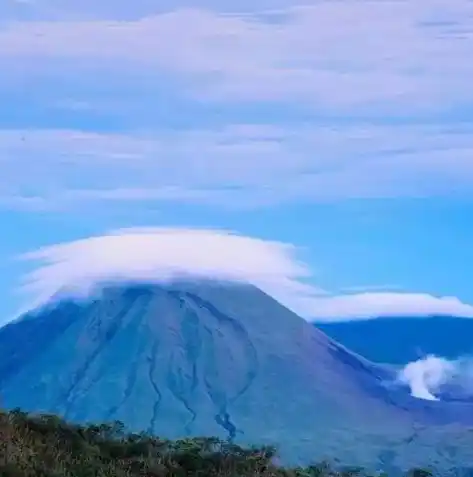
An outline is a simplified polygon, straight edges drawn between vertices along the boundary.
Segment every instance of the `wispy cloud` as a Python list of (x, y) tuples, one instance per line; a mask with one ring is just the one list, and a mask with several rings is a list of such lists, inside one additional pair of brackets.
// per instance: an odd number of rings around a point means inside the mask
[(473, 147), (471, 141), (473, 127), (459, 126), (446, 131), (434, 126), (372, 126), (348, 125), (335, 129), (311, 126), (286, 128), (269, 125), (236, 125), (212, 130), (160, 131), (155, 135), (133, 134), (103, 134), (64, 130), (0, 130), (0, 161), (2, 168), (0, 195), (7, 197), (35, 197), (65, 206), (73, 202), (110, 201), (176, 201), (238, 206), (263, 204), (299, 200), (323, 201), (356, 198), (423, 197), (453, 195), (470, 197), (473, 190)]
[[(47, 84), (49, 106), (54, 109), (47, 120), (53, 123), (59, 104), (74, 113), (88, 114), (88, 132), (67, 129), (58, 118), (56, 128), (28, 124), (28, 129), (16, 129), (4, 119), (6, 129), (0, 130), (0, 194), (3, 206), (37, 207), (39, 201), (64, 209), (76, 202), (145, 201), (180, 201), (238, 206), (302, 200), (322, 201), (356, 198), (471, 196), (473, 189), (473, 125), (452, 121), (421, 123), (423, 118), (473, 103), (473, 63), (468, 60), (473, 50), (473, 9), (469, 0), (372, 1), (356, 0), (304, 2), (296, 4), (287, 0), (264, 0), (240, 3), (239, 13), (231, 6), (211, 0), (156, 5), (153, 1), (101, 3), (46, 0), (25, 3), (9, 2), (0, 5), (0, 15), (5, 19), (0, 30), (0, 92), (7, 97), (10, 90), (33, 91), (41, 98), (38, 81)], [(176, 97), (194, 104), (219, 104), (223, 126), (204, 128), (199, 114), (190, 119), (187, 130), (171, 131), (142, 121), (138, 130), (131, 114), (125, 126), (108, 133), (99, 132), (101, 120), (96, 101), (117, 106), (116, 85), (123, 84), (137, 110), (151, 118), (159, 105), (148, 106), (156, 82), (171, 84)], [(243, 103), (259, 106), (269, 103), (276, 109), (265, 124), (243, 124), (251, 114), (235, 125), (223, 117)], [(287, 103), (310, 111), (309, 120), (284, 121)], [(393, 121), (398, 113), (411, 118), (411, 124)], [(313, 121), (314, 114), (327, 121)], [(83, 91), (76, 100), (73, 91)]]
[(473, 306), (464, 303), (456, 297), (435, 296), (425, 293), (420, 293), (389, 291), (374, 292), (353, 293), (345, 295), (333, 296), (317, 300), (314, 307), (313, 312), (310, 316), (318, 321), (341, 321), (353, 319), (368, 319), (376, 317), (397, 317), (401, 316), (418, 317), (441, 315), (450, 315), (473, 318)]
[(88, 293), (94, 285), (110, 281), (137, 281), (160, 282), (185, 276), (223, 279), (254, 284), (306, 318), (331, 321), (390, 316), (423, 316), (433, 314), (448, 314), (473, 318), (473, 307), (453, 297), (440, 297), (419, 293), (376, 292), (342, 295), (333, 295), (325, 290), (308, 284), (311, 274), (309, 267), (297, 258), (297, 248), (291, 244), (263, 240), (221, 230), (201, 229), (190, 229), (142, 228), (120, 230), (109, 234), (52, 246), (24, 255), (24, 259), (40, 265), (25, 277), (25, 290), (32, 294), (34, 304), (43, 303), (57, 292), (65, 289), (79, 294)]
[(226, 14), (203, 8), (179, 8), (133, 20), (105, 20), (10, 22), (0, 32), (0, 63), (23, 61), (27, 70), (44, 69), (46, 61), (50, 70), (64, 67), (64, 60), (69, 61), (68, 68), (75, 69), (72, 60), (81, 67), (112, 68), (124, 71), (138, 67), (142, 75), (166, 71), (188, 79), (187, 88), (195, 97), (224, 101), (289, 99), (311, 104), (317, 108), (388, 108), (433, 109), (455, 102), (473, 99), (470, 85), (473, 77), (473, 66), (466, 60), (473, 49), (473, 10), (468, 0), (417, 2), (392, 0), (379, 2), (348, 0), (344, 1), (321, 1), (309, 6), (285, 6), (273, 15), (261, 11), (248, 15)]

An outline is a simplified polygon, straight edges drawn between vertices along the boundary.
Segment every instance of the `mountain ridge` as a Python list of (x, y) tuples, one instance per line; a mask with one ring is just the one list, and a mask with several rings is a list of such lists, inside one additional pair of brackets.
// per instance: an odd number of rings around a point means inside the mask
[(360, 354), (373, 361), (378, 362), (402, 365), (431, 354), (448, 359), (455, 359), (473, 354), (473, 344), (471, 338), (473, 334), (473, 319), (445, 315), (427, 315), (423, 317), (385, 317), (366, 320), (352, 320), (345, 322), (312, 322), (315, 327), (322, 330), (334, 339)]

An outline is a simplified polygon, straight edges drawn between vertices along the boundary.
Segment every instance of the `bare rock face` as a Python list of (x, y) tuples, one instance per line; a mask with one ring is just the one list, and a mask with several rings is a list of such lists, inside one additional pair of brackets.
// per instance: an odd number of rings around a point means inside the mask
[[(130, 430), (144, 430), (170, 438), (201, 435), (214, 435), (245, 443), (276, 444), (287, 461), (300, 462), (336, 457), (348, 463), (380, 467), (389, 453), (390, 465), (425, 465), (441, 457), (446, 433), (460, 440), (466, 434), (463, 426), (473, 420), (472, 406), (424, 402), (411, 397), (406, 390), (387, 385), (391, 378), (389, 370), (371, 363), (352, 353), (253, 286), (200, 281), (158, 285), (112, 285), (86, 300), (60, 300), (0, 329), (0, 389), (2, 405), (9, 408), (18, 407), (31, 411), (56, 413), (77, 422), (122, 420)], [(473, 459), (459, 442), (455, 448), (465, 463)]]

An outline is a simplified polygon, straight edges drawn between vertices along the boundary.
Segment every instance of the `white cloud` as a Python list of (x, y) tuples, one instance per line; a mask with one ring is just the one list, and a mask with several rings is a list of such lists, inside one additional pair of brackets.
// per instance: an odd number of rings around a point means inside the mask
[(26, 290), (35, 293), (37, 301), (41, 302), (63, 288), (88, 291), (93, 284), (113, 280), (130, 280), (161, 281), (185, 274), (252, 283), (272, 294), (297, 301), (301, 298), (305, 299), (322, 292), (299, 281), (309, 275), (309, 269), (294, 258), (294, 246), (276, 242), (269, 242), (220, 230), (190, 229), (142, 228), (120, 230), (111, 234), (45, 248), (23, 256), (28, 260), (38, 260), (44, 264), (26, 277)]
[(348, 0), (344, 1), (320, 1), (308, 6), (284, 5), (274, 18), (267, 14), (240, 15), (219, 13), (211, 9), (178, 7), (160, 14), (151, 14), (132, 20), (99, 20), (10, 22), (0, 32), (0, 64), (7, 73), (9, 62), (22, 62), (29, 71), (44, 70), (46, 62), (49, 71), (64, 68), (64, 60), (73, 60), (81, 67), (87, 65), (100, 71), (107, 68), (125, 72), (136, 69), (141, 75), (169, 72), (190, 81), (185, 85), (199, 98), (229, 101), (244, 100), (295, 100), (321, 108), (422, 109), (430, 110), (456, 102), (473, 99), (470, 85), (473, 78), (473, 65), (467, 61), (473, 48), (473, 12), (469, 0), (405, 1), (391, 0), (378, 2)]
[(432, 125), (403, 126), (347, 125), (336, 128), (309, 126), (284, 128), (270, 125), (233, 125), (221, 128), (179, 131), (161, 130), (152, 135), (102, 134), (68, 130), (0, 130), (0, 162), (2, 169), (0, 180), (0, 196), (6, 198), (19, 198), (26, 207), (28, 197), (68, 210), (74, 203), (105, 201), (174, 201), (215, 204), (234, 207), (302, 200), (321, 201), (360, 198), (447, 196), (457, 195), (470, 197), (473, 190), (473, 161), (472, 126), (456, 126), (447, 131)]
[(384, 291), (382, 292), (373, 292), (355, 293), (318, 299), (311, 317), (319, 321), (332, 321), (335, 317), (339, 321), (354, 319), (369, 319), (377, 317), (395, 317), (400, 316), (419, 317), (431, 315), (453, 315), (468, 318), (473, 318), (473, 306), (463, 303), (457, 297), (437, 297), (425, 293), (391, 292)]
[(35, 305), (43, 302), (60, 290), (66, 289), (81, 293), (88, 292), (93, 285), (105, 281), (121, 280), (160, 281), (185, 274), (200, 277), (215, 278), (252, 283), (304, 317), (335, 321), (391, 315), (404, 315), (449, 314), (473, 318), (473, 307), (455, 298), (439, 298), (424, 294), (394, 293), (364, 293), (340, 296), (334, 296), (308, 283), (311, 278), (310, 267), (296, 259), (297, 250), (293, 245), (244, 236), (220, 230), (198, 229), (135, 228), (116, 231), (110, 234), (44, 248), (22, 256), (26, 260), (38, 263), (38, 267), (25, 277), (24, 290), (31, 294)]
[[(258, 205), (291, 200), (336, 200), (350, 198), (419, 197), (438, 195), (471, 195), (473, 190), (472, 125), (385, 125), (359, 122), (363, 115), (382, 117), (396, 111), (405, 115), (441, 111), (473, 101), (473, 63), (468, 60), (473, 50), (473, 10), (468, 0), (370, 1), (357, 0), (304, 2), (269, 0), (237, 2), (242, 13), (233, 13), (236, 4), (206, 0), (171, 3), (143, 0), (119, 3), (60, 0), (39, 0), (1, 3), (0, 16), (5, 19), (0, 30), (0, 93), (5, 94), (19, 86), (42, 97), (37, 81), (47, 79), (49, 100), (57, 113), (58, 106), (89, 112), (91, 125), (101, 124), (96, 115), (97, 101), (116, 107), (118, 99), (108, 85), (126, 83), (133, 105), (151, 115), (157, 105), (147, 106), (157, 82), (171, 82), (177, 98), (220, 101), (222, 122), (235, 103), (267, 101), (309, 107), (318, 114), (349, 113), (352, 123), (297, 124), (289, 126), (238, 124), (210, 130), (164, 131), (143, 125), (144, 131), (103, 134), (62, 129), (0, 130), (0, 203), (3, 207), (34, 208), (68, 209), (77, 202), (118, 201), (182, 201), (229, 205)], [(57, 81), (68, 99), (53, 97)], [(285, 118), (285, 108), (276, 109), (274, 122)], [(141, 82), (146, 83), (146, 94), (141, 93)], [(82, 91), (76, 100), (73, 91)], [(133, 124), (132, 113), (126, 123)]]
[[(208, 9), (221, 12), (233, 12), (242, 13), (266, 11), (277, 11), (281, 9), (289, 8), (294, 5), (294, 0), (240, 0), (236, 2), (232, 0), (139, 0), (132, 2), (124, 0), (106, 0), (99, 3), (94, 0), (85, 0), (78, 2), (71, 0), (4, 0), (0, 5), (0, 19), (21, 19), (52, 20), (76, 18), (87, 19), (116, 19), (125, 20), (136, 19), (153, 14), (171, 11), (178, 8), (191, 8)], [(298, 0), (297, 4), (315, 4), (314, 0)]]

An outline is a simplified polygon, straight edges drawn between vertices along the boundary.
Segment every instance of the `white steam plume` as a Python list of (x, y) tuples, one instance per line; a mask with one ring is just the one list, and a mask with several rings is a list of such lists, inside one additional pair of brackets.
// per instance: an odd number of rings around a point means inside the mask
[(391, 316), (422, 316), (436, 314), (448, 314), (473, 318), (473, 307), (453, 297), (436, 297), (426, 294), (383, 292), (372, 292), (343, 295), (334, 295), (305, 282), (312, 276), (309, 267), (296, 259), (296, 247), (290, 244), (244, 236), (224, 230), (177, 228), (133, 228), (115, 231), (103, 235), (51, 246), (23, 255), (23, 259), (37, 263), (38, 267), (24, 278), (24, 289), (33, 295), (32, 307), (44, 303), (59, 291), (64, 289), (78, 293), (88, 293), (92, 287), (102, 282), (119, 281), (149, 281), (160, 282), (182, 276), (213, 278), (254, 284), (305, 318), (323, 321), (334, 321)]
[(438, 400), (435, 394), (440, 388), (444, 384), (453, 377), (455, 367), (453, 363), (445, 359), (431, 355), (408, 364), (399, 372), (399, 382), (409, 385), (412, 396), (420, 399), (431, 400)]
[(403, 384), (409, 386), (412, 396), (420, 399), (431, 400), (440, 400), (448, 394), (448, 399), (454, 399), (473, 398), (473, 358), (469, 357), (465, 357), (451, 360), (433, 355), (428, 356), (408, 364), (398, 373), (398, 381)]

